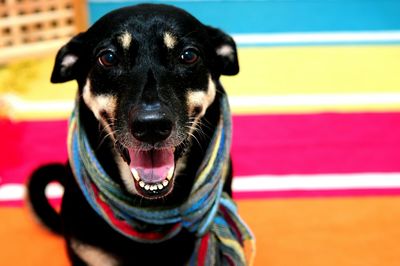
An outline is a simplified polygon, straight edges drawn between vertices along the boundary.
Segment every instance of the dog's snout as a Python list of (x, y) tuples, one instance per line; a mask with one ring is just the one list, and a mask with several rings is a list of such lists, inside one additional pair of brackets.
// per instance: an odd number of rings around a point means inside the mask
[(162, 141), (168, 138), (171, 134), (173, 127), (173, 122), (168, 117), (165, 113), (160, 112), (148, 111), (137, 113), (131, 120), (131, 130), (132, 134), (137, 140), (153, 144), (157, 142)]

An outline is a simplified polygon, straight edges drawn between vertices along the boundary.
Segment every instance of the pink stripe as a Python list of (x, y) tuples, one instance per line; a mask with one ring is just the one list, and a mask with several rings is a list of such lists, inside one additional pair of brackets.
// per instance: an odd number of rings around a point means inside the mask
[(356, 197), (379, 196), (400, 196), (400, 188), (394, 188), (392, 189), (356, 189), (334, 190), (300, 190), (278, 191), (259, 191), (237, 192), (233, 192), (234, 199), (239, 200), (251, 199), (284, 198), (319, 198), (334, 197)]
[(11, 200), (13, 201), (9, 200), (11, 201), (0, 201), (0, 207), (20, 207), (24, 205), (24, 202), (21, 200)]
[(400, 113), (361, 113), (359, 114), (330, 114), (296, 115), (271, 115), (235, 116), (233, 120), (234, 129), (232, 153), (234, 164), (235, 175), (290, 174), (343, 173), (372, 172), (400, 172)]
[[(0, 207), (20, 207), (26, 204), (25, 200), (9, 200), (5, 201), (0, 201)], [(50, 204), (56, 209), (59, 209), (61, 205), (61, 198), (55, 198), (50, 200)]]
[[(325, 114), (303, 115), (268, 115), (234, 116), (234, 135), (232, 151), (236, 176), (246, 176), (268, 174), (301, 174), (334, 173), (379, 172), (400, 172), (400, 113), (364, 113), (360, 114)], [(67, 121), (54, 121), (20, 122), (16, 123), (6, 120), (0, 120), (0, 126), (1, 134), (0, 143), (2, 150), (0, 154), (0, 183), (13, 183), (24, 182), (33, 169), (45, 163), (54, 162), (65, 162), (67, 157), (66, 143)]]
[(66, 144), (67, 126), (67, 121), (31, 122), (13, 122), (6, 120), (0, 120), (0, 131), (1, 129), (0, 146), (2, 151), (0, 154), (0, 176), (4, 180), (0, 180), (0, 183), (9, 183), (24, 182), (32, 170), (44, 163), (57, 162), (66, 162), (67, 154)]

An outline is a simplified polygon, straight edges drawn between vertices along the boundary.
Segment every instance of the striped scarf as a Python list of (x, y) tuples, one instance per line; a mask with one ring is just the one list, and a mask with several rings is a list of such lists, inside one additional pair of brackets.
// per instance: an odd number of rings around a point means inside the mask
[[(228, 194), (222, 191), (229, 163), (229, 154), (231, 139), (231, 117), (227, 98), (223, 96), (220, 103), (221, 117), (206, 153), (205, 157), (199, 168), (194, 184), (189, 197), (181, 206), (168, 208), (148, 208), (137, 206), (128, 193), (109, 177), (96, 158), (95, 153), (89, 143), (84, 129), (80, 126), (78, 104), (75, 108), (70, 120), (68, 144), (69, 150), (69, 157), (75, 178), (86, 199), (94, 210), (114, 229), (127, 237), (139, 242), (150, 243), (158, 243), (176, 236), (183, 227), (198, 237), (194, 251), (187, 265), (251, 265), (255, 250), (254, 239), (251, 232), (238, 215), (236, 205)], [(158, 226), (156, 231), (144, 231), (140, 229), (143, 223)]]

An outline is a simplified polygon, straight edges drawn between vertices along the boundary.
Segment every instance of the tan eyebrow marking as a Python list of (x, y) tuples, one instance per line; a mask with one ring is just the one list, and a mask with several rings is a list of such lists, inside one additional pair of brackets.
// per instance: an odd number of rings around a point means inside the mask
[(177, 40), (175, 36), (174, 36), (169, 32), (165, 32), (164, 35), (164, 44), (165, 44), (167, 48), (172, 49), (173, 49), (177, 42)]
[(132, 41), (132, 35), (128, 32), (124, 32), (123, 34), (118, 37), (118, 39), (124, 49), (129, 49), (129, 47)]

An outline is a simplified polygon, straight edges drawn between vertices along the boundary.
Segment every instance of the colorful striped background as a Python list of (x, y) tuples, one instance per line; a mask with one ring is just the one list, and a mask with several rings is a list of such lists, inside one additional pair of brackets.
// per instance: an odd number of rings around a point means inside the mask
[[(234, 191), (241, 212), (255, 232), (258, 251), (255, 265), (400, 265), (400, 248), (397, 242), (400, 234), (400, 112), (400, 2), (387, 0), (287, 1), (220, 1), (152, 1), (172, 4), (185, 8), (206, 23), (219, 27), (233, 35), (239, 46), (240, 75), (222, 79), (228, 92), (234, 115), (234, 141), (232, 152), (235, 170)], [(9, 90), (0, 97), (1, 130), (0, 177), (0, 239), (12, 239), (0, 254), (8, 261), (20, 261), (21, 265), (39, 265), (46, 251), (61, 255), (56, 258), (49, 258), (49, 265), (66, 265), (65, 257), (61, 252), (61, 241), (38, 229), (21, 206), (24, 191), (22, 185), (32, 169), (46, 162), (65, 161), (66, 118), (71, 110), (75, 84), (51, 85), (47, 82), (51, 70), (52, 58), (38, 62), (39, 69), (44, 69), (28, 88), (14, 92)], [(126, 1), (91, 0), (88, 4), (91, 23), (110, 9), (126, 5)], [(56, 186), (48, 191), (55, 199), (62, 193)], [(33, 245), (22, 247), (20, 243), (31, 236)], [(12, 75), (0, 69), (0, 78)], [(30, 256), (21, 257), (16, 254), (21, 250)]]

